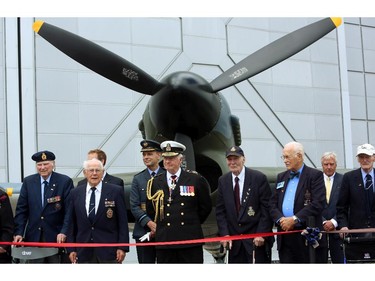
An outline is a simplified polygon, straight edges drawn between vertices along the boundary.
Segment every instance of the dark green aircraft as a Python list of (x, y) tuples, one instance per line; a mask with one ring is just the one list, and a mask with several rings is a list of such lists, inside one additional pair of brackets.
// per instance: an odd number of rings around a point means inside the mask
[[(302, 50), (332, 31), (341, 24), (341, 18), (325, 18), (288, 34), (253, 53), (226, 71), (210, 82), (195, 73), (183, 71), (173, 73), (158, 81), (144, 71), (127, 60), (88, 40), (52, 25), (42, 21), (36, 21), (33, 26), (34, 31), (55, 47), (79, 63), (112, 81), (132, 90), (151, 97), (143, 115), (143, 119), (139, 122), (138, 126), (143, 138), (155, 140), (161, 142), (165, 140), (174, 140), (182, 143), (187, 147), (185, 155), (185, 164), (187, 169), (198, 171), (209, 181), (214, 205), (218, 178), (224, 173), (228, 171), (224, 155), (227, 148), (234, 145), (241, 145), (241, 136), (239, 119), (231, 113), (230, 107), (224, 97), (219, 91), (234, 85), (259, 73), (279, 63)], [(216, 223), (213, 212), (204, 227), (206, 236), (216, 235)], [(274, 169), (262, 169), (272, 182), (278, 171)], [(126, 192), (128, 197), (132, 176), (123, 176), (128, 187)]]

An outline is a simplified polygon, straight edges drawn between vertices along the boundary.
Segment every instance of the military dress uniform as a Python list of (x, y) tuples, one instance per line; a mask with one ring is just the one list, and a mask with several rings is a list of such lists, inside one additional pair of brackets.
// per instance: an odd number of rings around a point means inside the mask
[[(151, 231), (147, 225), (152, 219), (147, 215), (146, 210), (146, 202), (147, 198), (146, 193), (146, 189), (147, 183), (152, 177), (151, 173), (154, 172), (154, 176), (166, 170), (159, 166), (158, 170), (152, 171), (148, 168), (135, 175), (132, 181), (132, 185), (130, 195), (130, 205), (132, 214), (135, 219), (133, 234), (133, 239), (138, 243), (147, 243), (148, 240), (140, 241), (141, 236), (142, 237)], [(136, 247), (138, 262), (141, 263), (156, 263), (156, 254), (154, 246), (138, 246)], [(141, 148), (142, 146), (141, 152), (150, 152), (154, 151), (161, 152), (160, 143), (150, 140), (143, 140), (140, 142)]]
[[(155, 242), (164, 242), (181, 241), (182, 244), (170, 245), (156, 245), (157, 263), (203, 263), (203, 252), (202, 243), (185, 244), (182, 241), (186, 240), (201, 239), (204, 237), (201, 225), (208, 217), (212, 209), (209, 184), (205, 178), (195, 172), (189, 171), (185, 171), (180, 168), (176, 174), (178, 178), (174, 186), (171, 187), (168, 183), (168, 171), (163, 172), (152, 179), (148, 182), (147, 191), (147, 212), (150, 217), (155, 219), (157, 226), (155, 236)], [(164, 148), (162, 142), (161, 147), (165, 150), (181, 152), (176, 142), (169, 142), (172, 146)], [(164, 158), (169, 154), (163, 153)]]

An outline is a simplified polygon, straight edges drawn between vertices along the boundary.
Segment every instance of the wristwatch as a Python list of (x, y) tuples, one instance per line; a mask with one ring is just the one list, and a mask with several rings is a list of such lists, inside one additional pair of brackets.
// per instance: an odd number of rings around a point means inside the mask
[(292, 217), (294, 221), (295, 224), (298, 224), (299, 222), (299, 220), (297, 216), (293, 215), (293, 217)]

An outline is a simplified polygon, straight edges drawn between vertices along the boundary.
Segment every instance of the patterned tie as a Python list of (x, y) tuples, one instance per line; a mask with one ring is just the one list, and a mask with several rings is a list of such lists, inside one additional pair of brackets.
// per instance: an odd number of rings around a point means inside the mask
[(238, 213), (240, 209), (240, 193), (239, 182), (239, 178), (237, 177), (235, 177), (234, 195), (235, 202), (237, 214), (238, 214)]
[(172, 201), (172, 195), (174, 188), (175, 190), (177, 180), (177, 176), (175, 175), (171, 175), (171, 184), (169, 188), (169, 195), (168, 202), (171, 203)]
[(367, 174), (366, 177), (365, 188), (367, 203), (367, 208), (366, 208), (368, 216), (371, 216), (371, 211), (373, 196), (373, 183), (372, 178), (370, 174)]
[(43, 182), (44, 186), (42, 200), (42, 206), (45, 206), (46, 204), (47, 198), (48, 182), (49, 181), (45, 181)]
[(326, 187), (326, 195), (327, 203), (329, 202), (331, 191), (331, 182), (330, 177), (327, 177), (327, 179), (325, 183)]
[(96, 187), (91, 187), (91, 193), (89, 207), (89, 212), (88, 217), (91, 223), (92, 224), (94, 220), (95, 216), (95, 193)]
[(154, 176), (155, 178), (156, 173), (153, 171), (151, 174), (152, 179)]
[(172, 184), (176, 184), (176, 180), (177, 176), (176, 175), (172, 175), (171, 178), (171, 182)]

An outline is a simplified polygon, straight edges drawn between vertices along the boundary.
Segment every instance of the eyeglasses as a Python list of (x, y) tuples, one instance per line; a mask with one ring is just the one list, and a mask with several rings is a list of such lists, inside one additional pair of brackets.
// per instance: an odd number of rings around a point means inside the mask
[(102, 172), (104, 170), (98, 169), (86, 169), (87, 172), (91, 174), (98, 173)]

